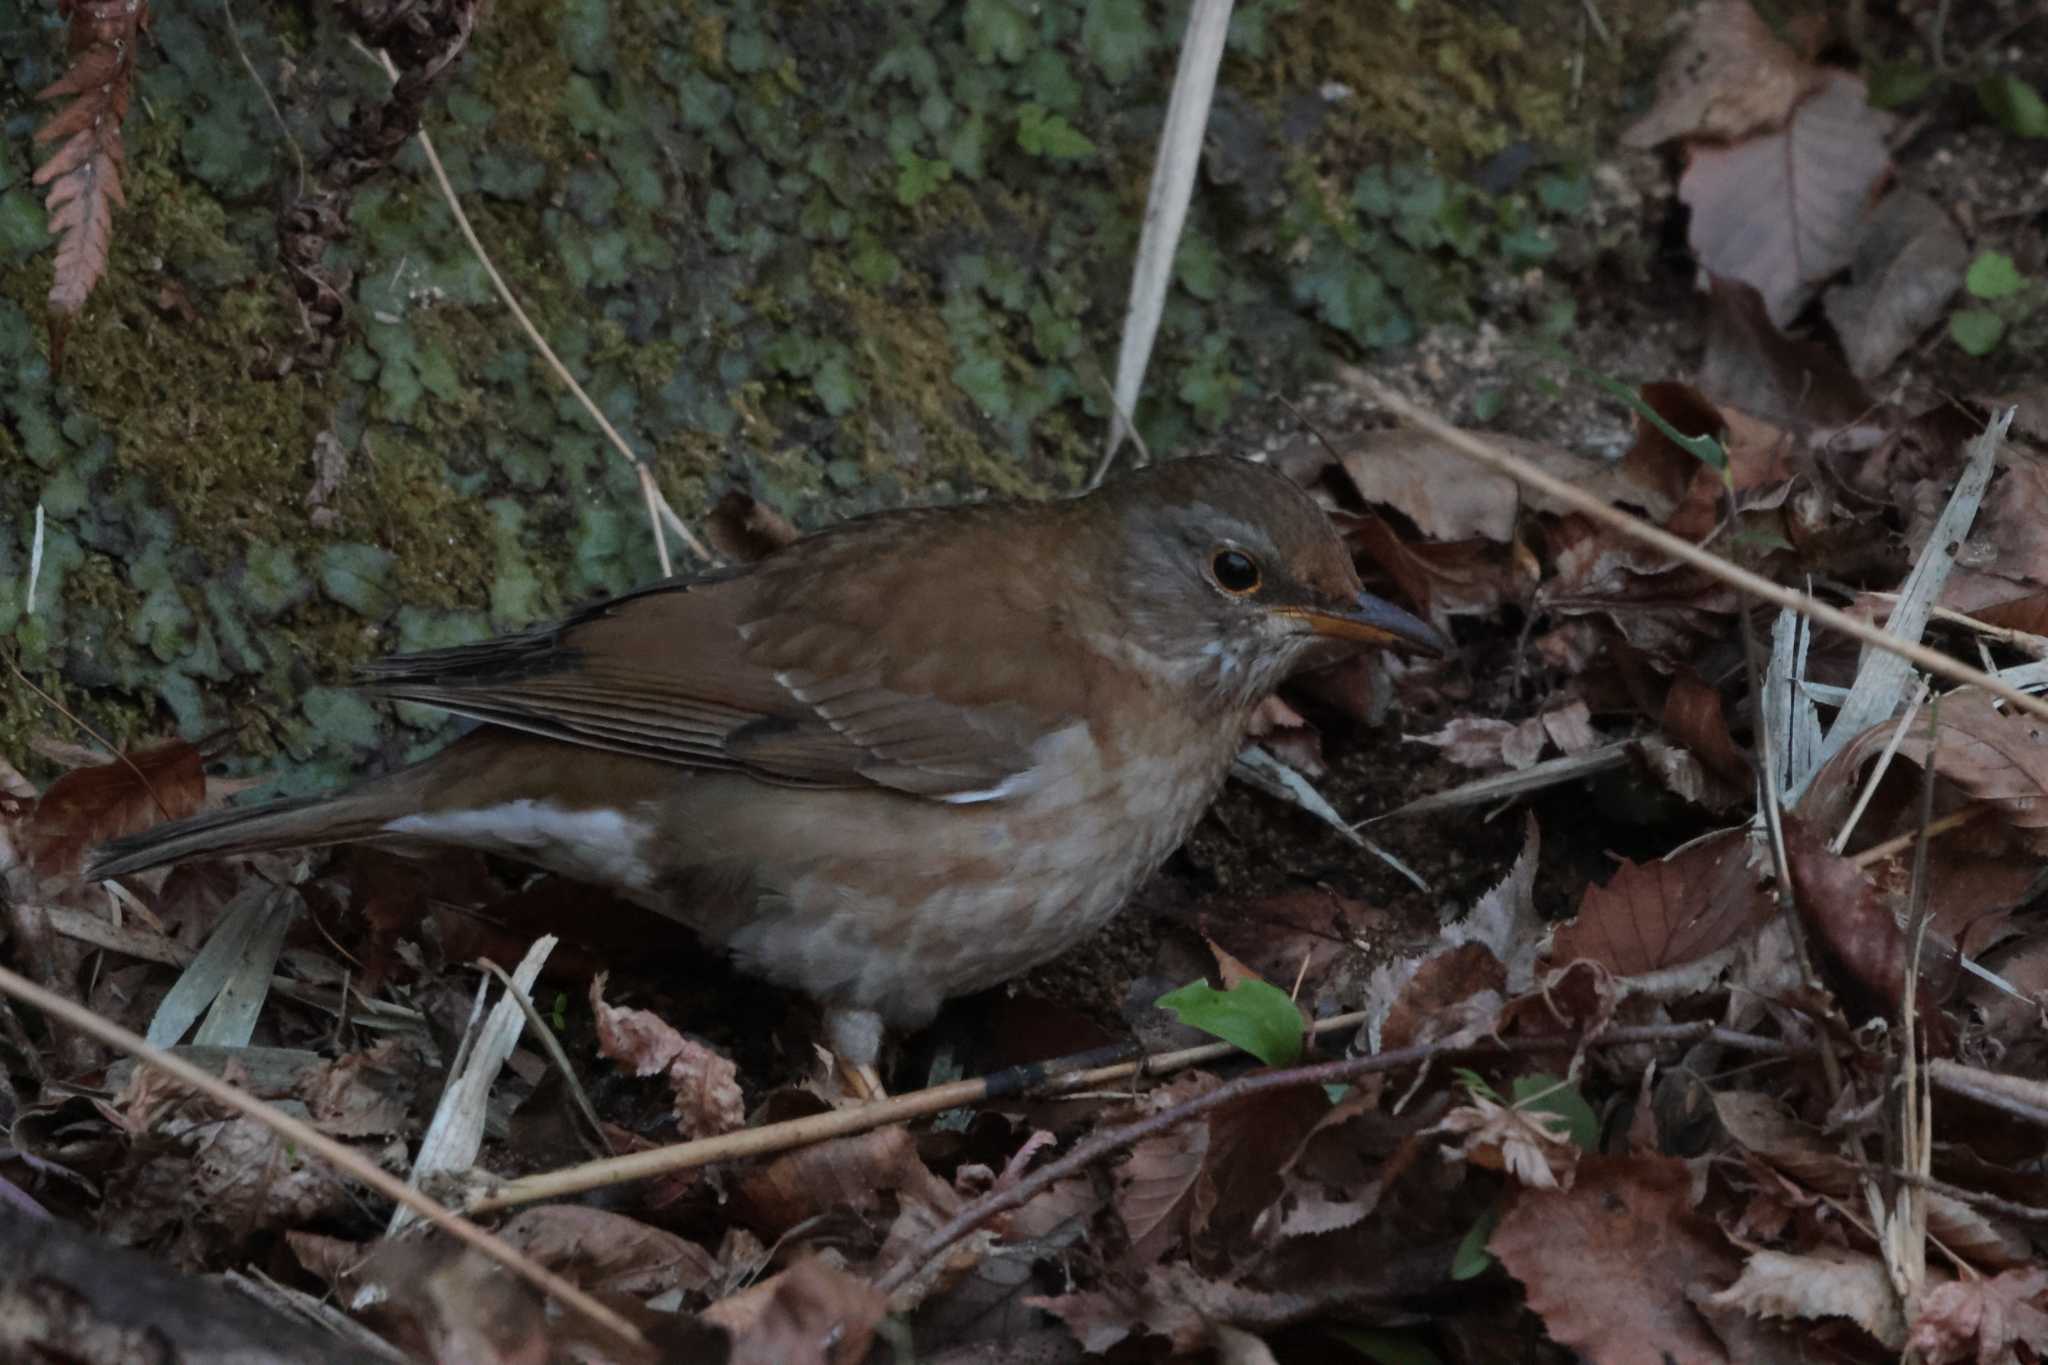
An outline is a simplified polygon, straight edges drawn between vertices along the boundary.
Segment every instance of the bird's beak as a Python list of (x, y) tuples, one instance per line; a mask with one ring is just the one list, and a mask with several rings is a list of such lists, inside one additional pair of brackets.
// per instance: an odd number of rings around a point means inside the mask
[(1275, 610), (1316, 636), (1378, 646), (1403, 646), (1438, 656), (1450, 654), (1452, 646), (1442, 633), (1409, 612), (1362, 591), (1349, 606), (1333, 609), (1311, 606), (1283, 606)]

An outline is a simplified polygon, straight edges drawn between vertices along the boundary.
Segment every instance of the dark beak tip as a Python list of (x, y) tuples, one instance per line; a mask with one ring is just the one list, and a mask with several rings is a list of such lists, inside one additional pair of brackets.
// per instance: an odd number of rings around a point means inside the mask
[(1438, 657), (1448, 657), (1456, 648), (1445, 634), (1423, 619), (1370, 593), (1360, 593), (1350, 614), (1359, 624), (1378, 631), (1387, 636), (1390, 645), (1407, 648)]

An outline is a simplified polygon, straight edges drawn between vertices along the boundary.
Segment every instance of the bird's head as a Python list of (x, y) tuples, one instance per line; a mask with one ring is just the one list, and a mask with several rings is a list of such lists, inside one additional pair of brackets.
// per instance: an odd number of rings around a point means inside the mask
[(1177, 460), (1147, 467), (1106, 486), (1087, 499), (1114, 526), (1116, 596), (1123, 648), (1134, 664), (1228, 706), (1248, 709), (1293, 673), (1371, 647), (1395, 647), (1442, 655), (1451, 645), (1437, 630), (1413, 615), (1364, 591), (1346, 547), (1322, 509), (1292, 481), (1267, 467), (1234, 458)]

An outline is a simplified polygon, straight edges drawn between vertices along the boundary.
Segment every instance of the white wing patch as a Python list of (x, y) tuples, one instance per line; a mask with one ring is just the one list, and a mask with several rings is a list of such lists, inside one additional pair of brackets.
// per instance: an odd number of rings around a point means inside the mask
[(549, 802), (522, 799), (494, 806), (400, 817), (386, 823), (384, 831), (519, 857), (575, 878), (621, 889), (646, 892), (652, 889), (655, 876), (642, 851), (651, 828), (616, 808), (569, 810)]

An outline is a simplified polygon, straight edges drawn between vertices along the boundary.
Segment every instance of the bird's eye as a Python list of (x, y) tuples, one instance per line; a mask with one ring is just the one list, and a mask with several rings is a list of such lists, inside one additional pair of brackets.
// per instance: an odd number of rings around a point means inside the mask
[(1216, 552), (1211, 563), (1212, 572), (1217, 584), (1227, 592), (1237, 595), (1249, 595), (1257, 591), (1262, 580), (1258, 563), (1248, 555), (1235, 549), (1224, 549)]

